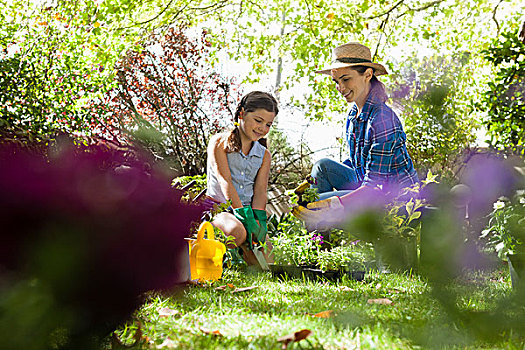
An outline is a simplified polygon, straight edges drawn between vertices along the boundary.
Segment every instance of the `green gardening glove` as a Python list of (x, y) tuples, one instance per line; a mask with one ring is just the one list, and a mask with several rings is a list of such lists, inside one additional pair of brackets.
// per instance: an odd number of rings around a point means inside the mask
[(257, 232), (256, 230), (254, 237), (258, 242), (263, 243), (264, 243), (266, 238), (267, 232), (267, 214), (265, 210), (253, 209), (253, 214), (254, 212), (255, 219), (259, 221), (259, 228)]
[(242, 208), (237, 208), (233, 210), (234, 216), (242, 223), (245, 228), (247, 232), (246, 242), (248, 243), (250, 250), (253, 250), (253, 244), (252, 237), (260, 230), (260, 226), (257, 223), (255, 219), (253, 210), (252, 210), (251, 206), (246, 206)]

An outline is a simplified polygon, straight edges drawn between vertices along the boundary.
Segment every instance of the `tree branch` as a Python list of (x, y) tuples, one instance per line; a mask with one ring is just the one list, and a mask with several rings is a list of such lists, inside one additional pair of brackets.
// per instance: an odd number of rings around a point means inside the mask
[[(404, 2), (404, 0), (399, 0), (395, 5), (385, 12), (382, 13), (374, 16), (365, 17), (366, 20), (369, 20), (379, 18), (389, 14)], [(440, 0), (442, 1), (444, 0)]]
[(524, 17), (524, 22), (523, 22), (521, 30), (519, 34), (519, 40), (523, 43), (525, 44), (525, 19)]
[(409, 11), (413, 11), (416, 12), (425, 10), (432, 6), (439, 4), (445, 1), (446, 0), (436, 0), (428, 3), (417, 8), (412, 8), (405, 4), (409, 10)]
[(499, 6), (503, 1), (504, 0), (500, 0), (493, 10), (492, 13), (492, 18), (496, 25), (497, 31), (497, 35), (499, 35), (500, 29), (500, 27), (496, 17), (497, 10)]

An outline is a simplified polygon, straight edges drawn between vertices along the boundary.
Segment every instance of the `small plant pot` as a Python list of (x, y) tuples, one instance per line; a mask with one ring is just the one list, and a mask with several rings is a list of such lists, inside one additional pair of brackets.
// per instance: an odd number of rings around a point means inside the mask
[(298, 266), (292, 265), (283, 265), (283, 273), (289, 277), (292, 278), (301, 278), (302, 276), (302, 268)]
[(346, 271), (344, 274), (349, 278), (353, 280), (359, 281), (363, 281), (365, 276), (365, 271)]
[(282, 265), (276, 264), (269, 264), (270, 272), (271, 270), (273, 276), (280, 278), (300, 278), (304, 278), (315, 281), (320, 280), (336, 281), (341, 279), (343, 275), (354, 280), (361, 281), (364, 279), (365, 271), (348, 271), (344, 272), (336, 270), (323, 271), (311, 265), (307, 266)]
[(303, 268), (302, 271), (304, 277), (310, 280), (317, 280), (321, 278), (322, 278), (322, 271), (319, 269), (312, 268), (308, 267), (309, 268)]
[(508, 263), (511, 280), (512, 288), (515, 289), (522, 288), (524, 287), (525, 269), (525, 254), (521, 253), (522, 254), (518, 254), (508, 255)]
[(289, 278), (298, 278), (302, 277), (302, 268), (294, 265), (285, 265), (273, 264), (269, 264), (270, 271), (272, 272), (272, 275), (280, 278), (284, 278), (285, 276)]
[(418, 263), (417, 242), (415, 237), (410, 239), (400, 238), (385, 238), (378, 240), (374, 243), (374, 249), (376, 257), (376, 263), (377, 267), (380, 272), (393, 272), (416, 271), (418, 267)]
[(284, 273), (283, 269), (283, 265), (275, 264), (268, 264), (270, 270), (273, 275), (281, 275)]

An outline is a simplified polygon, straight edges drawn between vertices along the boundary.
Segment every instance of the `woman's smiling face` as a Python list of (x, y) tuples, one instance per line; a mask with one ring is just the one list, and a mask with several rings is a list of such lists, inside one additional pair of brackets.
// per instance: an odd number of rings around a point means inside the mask
[(370, 90), (370, 81), (373, 75), (373, 71), (372, 68), (367, 69), (362, 75), (356, 70), (351, 67), (345, 67), (337, 69), (331, 71), (332, 80), (336, 83), (336, 87), (348, 103), (356, 102), (361, 107), (363, 106)]
[(275, 112), (270, 112), (266, 110), (261, 108), (251, 112), (243, 112), (239, 119), (239, 123), (241, 132), (251, 141), (256, 141), (262, 138), (267, 135), (274, 120), (275, 116)]

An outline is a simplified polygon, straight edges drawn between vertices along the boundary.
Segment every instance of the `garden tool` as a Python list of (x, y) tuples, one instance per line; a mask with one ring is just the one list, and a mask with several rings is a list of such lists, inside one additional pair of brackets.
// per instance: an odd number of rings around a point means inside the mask
[[(210, 222), (205, 221), (200, 226), (198, 232), (197, 239), (189, 242), (189, 247), (191, 279), (207, 280), (216, 281), (221, 277), (222, 273), (223, 256), (226, 251), (225, 245), (221, 242), (215, 240), (213, 227)], [(207, 232), (208, 239), (204, 239), (204, 231)]]
[(253, 247), (253, 252), (262, 270), (267, 271), (269, 271), (269, 266), (263, 253), (264, 249), (262, 246), (258, 245), (257, 245)]

